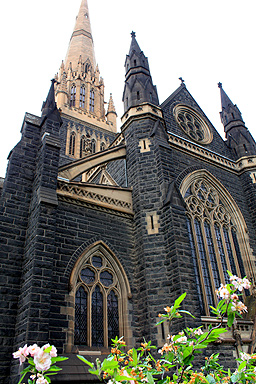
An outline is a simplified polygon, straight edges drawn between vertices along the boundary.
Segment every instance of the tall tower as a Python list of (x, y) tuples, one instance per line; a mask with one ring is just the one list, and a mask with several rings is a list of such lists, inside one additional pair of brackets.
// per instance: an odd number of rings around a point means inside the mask
[(87, 0), (82, 0), (81, 4), (69, 45), (65, 60), (61, 64), (59, 72), (56, 76), (57, 83), (56, 90), (56, 101), (58, 107), (64, 115), (71, 116), (85, 122), (92, 123), (93, 119), (97, 119), (97, 125), (101, 128), (114, 133), (116, 132), (116, 114), (113, 108), (113, 103), (112, 96), (110, 100), (112, 113), (105, 115), (104, 100), (104, 81), (100, 76), (100, 72), (95, 60), (94, 46), (93, 41), (90, 22), (88, 4)]
[(242, 115), (236, 104), (234, 105), (223, 89), (221, 82), (217, 85), (220, 89), (221, 100), (222, 110), (220, 113), (221, 120), (223, 124), (228, 146), (233, 150), (234, 155), (237, 159), (244, 156), (256, 155), (256, 144), (248, 129), (247, 129), (243, 120)]

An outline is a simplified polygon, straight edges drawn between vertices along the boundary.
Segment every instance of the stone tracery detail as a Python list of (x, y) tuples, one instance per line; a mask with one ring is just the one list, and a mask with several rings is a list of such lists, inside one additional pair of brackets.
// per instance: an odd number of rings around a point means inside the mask
[(192, 108), (186, 105), (178, 104), (173, 111), (174, 116), (177, 122), (184, 132), (193, 140), (201, 144), (209, 144), (212, 140), (212, 134), (209, 127), (201, 116)]
[[(101, 252), (97, 252), (83, 263), (78, 274), (77, 280), (75, 300), (75, 322), (74, 343), (77, 345), (82, 345), (103, 347), (107, 347), (113, 337), (119, 335), (119, 307), (118, 302), (121, 296), (121, 290), (119, 282), (115, 272), (110, 264)], [(80, 299), (82, 295), (83, 300)]]
[(197, 269), (196, 273), (197, 277), (196, 282), (198, 292), (202, 292), (203, 302), (200, 302), (200, 310), (202, 315), (210, 315), (209, 305), (217, 304), (214, 292), (221, 283), (228, 282), (228, 278), (227, 269), (238, 276), (245, 275), (245, 272), (241, 256), (233, 210), (226, 203), (217, 188), (204, 177), (197, 177), (188, 184), (184, 193), (184, 198), (187, 208), (187, 221), (190, 245), (192, 250), (192, 256), (194, 268)]

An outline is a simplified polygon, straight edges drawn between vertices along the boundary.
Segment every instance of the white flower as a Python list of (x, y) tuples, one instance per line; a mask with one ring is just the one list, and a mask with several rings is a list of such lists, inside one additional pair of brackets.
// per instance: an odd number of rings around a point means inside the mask
[(48, 384), (48, 381), (42, 376), (41, 376), (36, 380), (36, 384)]
[(46, 371), (50, 368), (51, 364), (51, 357), (49, 353), (45, 353), (43, 349), (40, 349), (34, 357), (34, 362), (37, 370), (40, 371)]
[(202, 335), (204, 333), (201, 329), (200, 327), (198, 330), (197, 328), (194, 332), (194, 334), (198, 335)]
[(183, 336), (179, 338), (174, 342), (177, 343), (186, 343), (187, 341), (187, 337), (185, 336)]
[(250, 360), (251, 356), (250, 354), (244, 352), (240, 352), (240, 357), (243, 361), (247, 361), (248, 362)]

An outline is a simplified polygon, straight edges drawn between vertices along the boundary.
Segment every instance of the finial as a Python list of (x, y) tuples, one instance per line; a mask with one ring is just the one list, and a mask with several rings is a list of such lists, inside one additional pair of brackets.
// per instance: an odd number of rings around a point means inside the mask
[(136, 37), (136, 33), (133, 31), (132, 30), (131, 36), (135, 38)]
[(220, 82), (219, 81), (218, 86), (221, 90), (222, 88), (222, 83)]
[(183, 85), (185, 81), (184, 81), (182, 77), (179, 77), (180, 82), (181, 80), (181, 85)]

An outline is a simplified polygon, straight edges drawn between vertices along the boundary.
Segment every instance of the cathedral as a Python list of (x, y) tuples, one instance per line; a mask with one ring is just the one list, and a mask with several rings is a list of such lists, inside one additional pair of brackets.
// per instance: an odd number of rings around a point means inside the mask
[[(123, 97), (124, 111), (119, 132), (117, 131), (116, 112), (111, 94), (105, 111), (104, 83), (96, 62), (87, 0), (82, 0), (65, 59), (51, 85), (39, 117), (26, 112), (21, 130), (22, 138), (10, 152), (5, 179), (1, 184), (0, 237), (1, 346), (0, 382), (6, 384), (17, 383), (20, 367), (11, 354), (21, 346), (36, 343), (40, 346), (48, 342), (56, 346), (59, 354), (69, 357), (61, 373), (54, 378), (55, 382), (80, 384), (93, 380), (84, 364), (77, 359), (77, 353), (91, 360), (107, 357), (112, 338), (123, 335), (129, 348), (139, 344), (145, 337), (159, 347), (163, 345), (169, 332), (168, 327), (163, 324), (156, 326), (158, 314), (181, 294), (187, 292), (184, 308), (192, 312), (197, 319), (183, 318), (173, 327), (173, 333), (186, 326), (196, 325), (205, 327), (213, 321), (209, 307), (217, 304), (215, 290), (227, 280), (227, 270), (238, 276), (246, 276), (255, 283), (256, 224), (256, 144), (244, 122), (240, 111), (219, 83), (222, 108), (220, 115), (225, 134), (224, 141), (190, 93), (182, 79), (179, 87), (163, 102), (159, 102), (157, 91), (152, 79), (148, 60), (138, 43), (133, 31), (125, 60), (125, 73)], [(220, 351), (223, 364), (232, 366), (237, 352), (236, 337), (238, 333), (245, 353), (252, 343), (253, 319), (253, 305), (247, 317), (237, 321), (235, 333), (231, 328), (210, 350)], [(253, 302), (253, 290), (243, 297), (245, 302)]]

